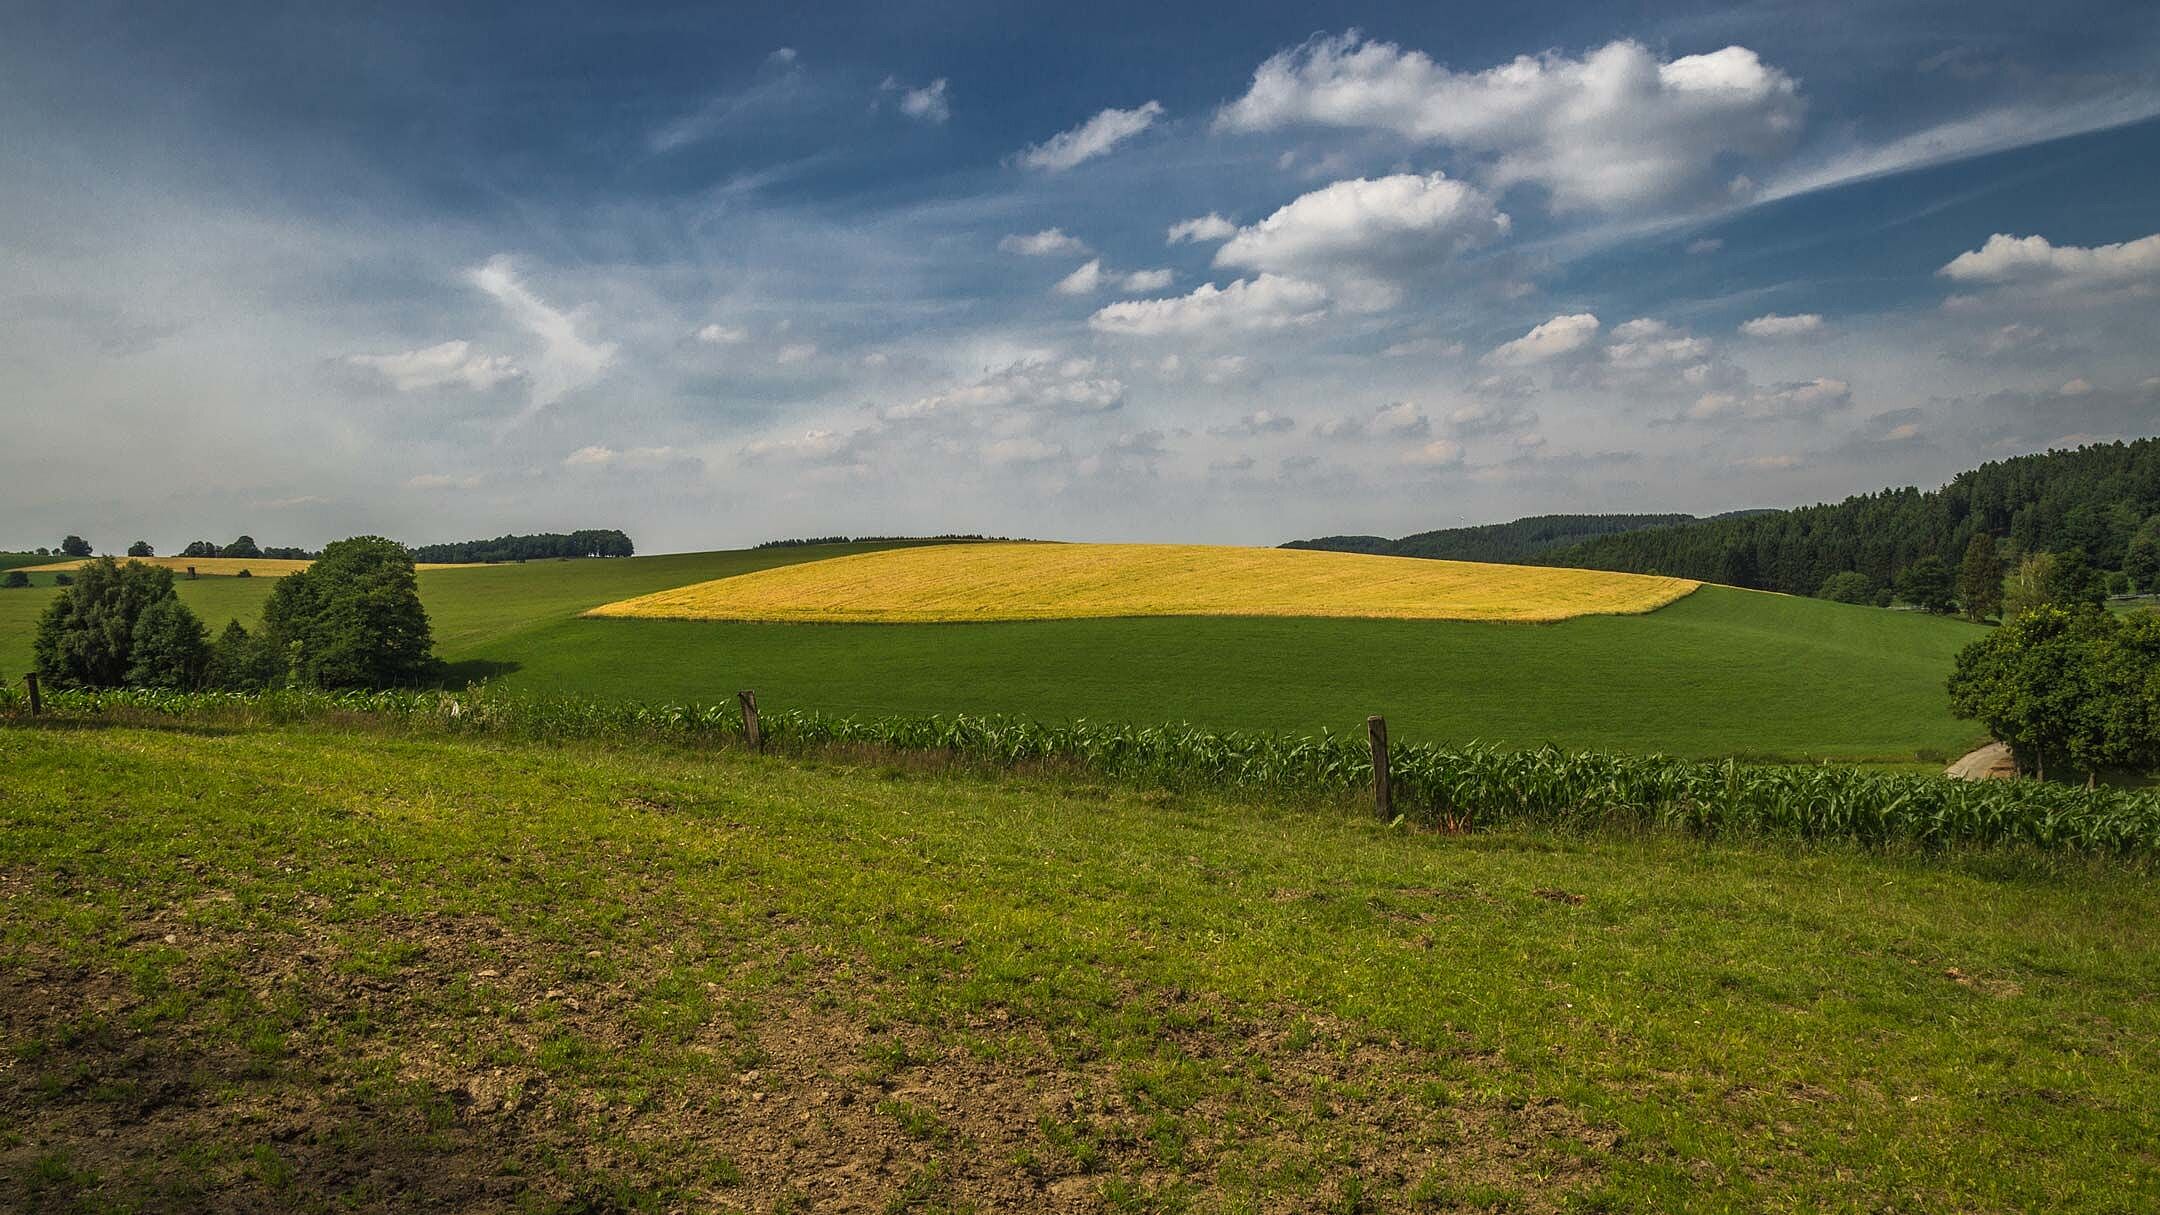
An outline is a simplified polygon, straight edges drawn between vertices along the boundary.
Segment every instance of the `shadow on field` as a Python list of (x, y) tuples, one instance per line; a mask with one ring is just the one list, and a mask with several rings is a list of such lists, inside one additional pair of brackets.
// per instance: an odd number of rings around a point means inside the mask
[(522, 664), (516, 662), (482, 659), (471, 659), (444, 664), (437, 687), (452, 690), (461, 690), (472, 684), (499, 678), (518, 671)]

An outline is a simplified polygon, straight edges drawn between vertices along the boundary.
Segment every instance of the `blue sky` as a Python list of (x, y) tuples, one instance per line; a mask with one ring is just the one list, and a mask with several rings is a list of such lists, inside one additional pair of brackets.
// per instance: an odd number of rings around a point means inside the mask
[(2058, 444), (2160, 432), (2160, 10), (2149, 4), (1028, 6), (845, 6), (0, 6), (0, 496), (10, 544), (230, 538), (311, 544), (365, 530), (423, 542), (519, 530), (621, 525), (650, 550), (727, 546), (779, 535), (935, 531), (1255, 543), (1345, 531), (1393, 533), (1553, 511), (1728, 509), (1829, 499)]

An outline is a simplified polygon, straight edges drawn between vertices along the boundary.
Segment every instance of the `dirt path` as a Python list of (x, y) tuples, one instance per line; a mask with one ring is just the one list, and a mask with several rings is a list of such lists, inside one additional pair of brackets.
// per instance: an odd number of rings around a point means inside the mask
[(1953, 778), (1971, 780), (2002, 779), (2015, 779), (2019, 773), (2008, 745), (2000, 742), (1991, 742), (1961, 757), (1947, 768), (1945, 774)]

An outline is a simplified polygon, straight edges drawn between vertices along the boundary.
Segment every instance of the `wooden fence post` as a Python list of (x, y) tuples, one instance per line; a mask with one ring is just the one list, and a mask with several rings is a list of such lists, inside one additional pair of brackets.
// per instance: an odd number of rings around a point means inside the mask
[(42, 702), (37, 674), (30, 673), (25, 675), (30, 715), (35, 716), (42, 712)]
[(1382, 820), (1392, 820), (1390, 772), (1386, 722), (1383, 716), (1368, 716), (1368, 734), (1371, 747), (1376, 812)]
[(198, 576), (196, 567), (191, 565), (186, 568), (186, 575), (188, 580), (196, 580)]
[(762, 749), (761, 733), (755, 691), (746, 689), (738, 693), (746, 742), (754, 749)]

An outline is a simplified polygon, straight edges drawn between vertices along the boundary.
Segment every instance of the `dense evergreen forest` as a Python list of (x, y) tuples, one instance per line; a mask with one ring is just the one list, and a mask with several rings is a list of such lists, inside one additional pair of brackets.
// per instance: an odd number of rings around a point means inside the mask
[(1886, 587), (1922, 558), (1934, 557), (1955, 568), (1977, 532), (1994, 537), (2012, 563), (2020, 554), (2081, 552), (2091, 566), (2103, 571), (2126, 571), (2139, 590), (2155, 590), (2160, 574), (2146, 568), (2160, 541), (2160, 439), (2147, 438), (2011, 458), (1962, 473), (1941, 489), (1891, 488), (1827, 504), (1605, 535), (1535, 555), (1531, 563), (1671, 575), (1796, 594), (1817, 594), (1833, 576), (1852, 571)]
[(634, 544), (623, 531), (612, 529), (588, 529), (566, 534), (552, 533), (501, 536), (494, 539), (420, 545), (411, 548), (413, 559), (420, 563), (456, 563), (497, 562), (580, 557), (626, 557), (634, 555)]
[(1689, 514), (1605, 514), (1601, 515), (1545, 515), (1522, 518), (1512, 522), (1428, 531), (1392, 540), (1378, 536), (1334, 536), (1288, 542), (1280, 547), (1428, 558), (1524, 564), (1545, 551), (1612, 534), (1700, 521)]

